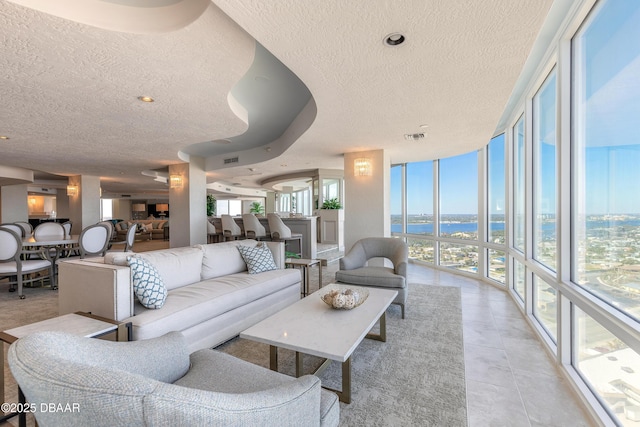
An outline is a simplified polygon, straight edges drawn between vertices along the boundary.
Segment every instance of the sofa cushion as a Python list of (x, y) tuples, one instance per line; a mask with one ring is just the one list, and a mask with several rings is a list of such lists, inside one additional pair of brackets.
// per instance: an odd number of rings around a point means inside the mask
[(160, 273), (168, 290), (170, 290), (193, 283), (199, 282), (201, 273), (203, 256), (202, 250), (198, 248), (188, 247), (176, 248), (138, 253), (137, 257), (145, 259), (155, 266)]
[[(132, 322), (135, 340), (145, 339), (157, 336), (173, 330), (186, 330), (194, 326), (289, 287), (300, 283), (300, 272), (296, 269), (279, 269), (258, 274), (251, 275), (246, 272), (229, 275), (170, 290), (164, 306), (161, 310), (146, 310), (136, 303), (135, 310), (135, 316), (125, 319)], [(232, 247), (235, 252), (240, 256), (238, 251)]]
[(263, 272), (277, 269), (271, 252), (266, 245), (258, 245), (254, 247), (239, 245), (237, 247), (247, 266), (249, 274), (257, 274)]
[(393, 268), (383, 267), (368, 266), (351, 270), (340, 270), (336, 272), (335, 279), (339, 282), (353, 284), (353, 285), (378, 286), (394, 288), (405, 288), (406, 284), (403, 276), (395, 274)]
[(247, 270), (246, 264), (236, 247), (240, 245), (252, 247), (257, 245), (257, 241), (253, 240), (245, 240), (203, 245), (196, 245), (203, 251), (202, 268), (202, 272), (201, 279), (204, 280), (242, 272)]
[(161, 276), (155, 267), (146, 260), (132, 256), (128, 256), (127, 260), (132, 272), (133, 289), (136, 296), (140, 302), (145, 308), (152, 309), (159, 309), (164, 305), (167, 295), (167, 291)]

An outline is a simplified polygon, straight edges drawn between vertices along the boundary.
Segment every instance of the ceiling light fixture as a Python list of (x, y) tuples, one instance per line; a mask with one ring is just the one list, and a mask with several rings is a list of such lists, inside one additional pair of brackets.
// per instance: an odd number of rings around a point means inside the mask
[(7, 140), (11, 139), (9, 137), (4, 135), (0, 135), (0, 140)]
[(399, 33), (391, 33), (384, 38), (384, 44), (388, 46), (396, 46), (400, 45), (405, 42), (405, 36)]
[(148, 96), (139, 96), (138, 98), (140, 101), (149, 103), (154, 102), (154, 99)]

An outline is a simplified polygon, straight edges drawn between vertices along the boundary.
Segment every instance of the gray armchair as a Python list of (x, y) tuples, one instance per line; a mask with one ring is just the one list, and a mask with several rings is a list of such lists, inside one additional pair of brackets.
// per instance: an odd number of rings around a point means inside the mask
[(40, 408), (42, 404), (73, 408), (76, 403), (78, 411), (36, 412), (35, 417), (40, 426), (172, 426), (179, 425), (202, 426), (259, 425), (266, 426), (339, 425), (339, 407), (337, 395), (320, 388), (320, 379), (311, 375), (293, 378), (241, 360), (229, 355), (209, 349), (199, 350), (189, 356), (186, 341), (180, 332), (172, 332), (154, 339), (122, 343), (82, 337), (60, 332), (40, 332), (23, 337), (10, 346), (8, 357), (9, 366), (28, 402)]
[[(402, 318), (405, 318), (405, 307), (408, 291), (407, 275), (408, 253), (408, 245), (399, 238), (366, 238), (357, 241), (345, 256), (340, 259), (340, 270), (336, 272), (335, 277), (337, 282), (361, 286), (367, 286), (381, 288), (390, 288), (398, 292), (393, 304), (401, 305)], [(393, 267), (369, 266), (368, 261), (373, 258), (386, 258), (392, 262)]]

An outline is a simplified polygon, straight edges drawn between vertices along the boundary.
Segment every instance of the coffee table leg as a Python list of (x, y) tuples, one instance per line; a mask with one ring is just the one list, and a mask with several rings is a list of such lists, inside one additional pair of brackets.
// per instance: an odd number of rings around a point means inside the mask
[(351, 356), (346, 361), (342, 363), (342, 391), (338, 394), (339, 400), (347, 404), (351, 403)]
[(296, 377), (298, 378), (304, 375), (303, 370), (303, 353), (299, 352), (296, 352)]
[(277, 372), (278, 370), (278, 364), (277, 347), (272, 345), (270, 345), (270, 369)]
[(369, 333), (365, 336), (366, 338), (375, 340), (383, 342), (386, 342), (386, 312), (383, 312), (383, 313), (379, 319), (379, 327), (380, 331), (379, 334), (375, 334)]

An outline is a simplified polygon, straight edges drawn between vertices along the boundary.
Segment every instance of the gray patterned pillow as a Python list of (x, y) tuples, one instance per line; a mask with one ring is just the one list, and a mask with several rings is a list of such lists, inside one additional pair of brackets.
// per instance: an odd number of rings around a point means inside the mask
[(277, 269), (272, 253), (266, 245), (252, 247), (239, 245), (237, 247), (242, 257), (247, 265), (249, 274), (254, 274)]
[(160, 274), (156, 268), (146, 260), (132, 256), (128, 256), (127, 261), (132, 271), (133, 285), (133, 289), (136, 296), (144, 307), (151, 309), (159, 309), (164, 305), (167, 295), (167, 290)]

